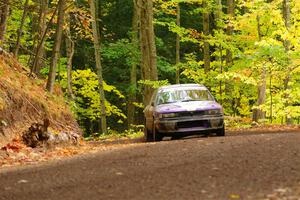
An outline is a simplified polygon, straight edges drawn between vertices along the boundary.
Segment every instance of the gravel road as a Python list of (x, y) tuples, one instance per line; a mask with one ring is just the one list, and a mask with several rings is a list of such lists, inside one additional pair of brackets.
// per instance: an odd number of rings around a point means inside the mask
[(276, 133), (274, 134), (267, 134), (247, 135), (231, 137), (213, 137), (203, 138), (199, 137), (187, 139), (130, 145), (123, 148), (80, 156), (62, 161), (39, 165), (26, 167), (7, 169), (0, 171), (0, 200), (45, 199), (61, 200), (104, 199), (198, 199), (202, 200), (245, 199), (274, 199), (300, 200), (300, 133)]

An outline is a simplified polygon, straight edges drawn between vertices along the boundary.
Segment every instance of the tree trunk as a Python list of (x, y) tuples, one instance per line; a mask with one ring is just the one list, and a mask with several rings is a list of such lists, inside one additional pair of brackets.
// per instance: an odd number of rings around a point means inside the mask
[[(33, 70), (33, 65), (36, 54), (36, 50), (38, 42), (38, 23), (39, 25), (38, 17), (39, 19), (37, 12), (30, 12), (28, 13), (30, 16), (32, 28), (31, 26), (32, 41), (33, 39), (32, 46), (32, 50), (34, 53), (35, 54), (31, 54), (28, 60), (27, 65), (30, 66), (31, 74)], [(33, 0), (34, 4), (35, 5), (33, 9), (36, 10), (38, 10), (37, 7), (40, 6), (40, 3), (36, 1), (38, 0)]]
[[(285, 26), (288, 31), (289, 31), (289, 30), (291, 26), (291, 15), (290, 0), (283, 0), (283, 17), (285, 22)], [(284, 44), (286, 51), (289, 51), (290, 49), (290, 41), (285, 39)]]
[[(137, 63), (133, 62), (131, 66), (130, 77), (130, 85), (131, 85), (129, 93), (127, 115), (128, 123), (128, 127), (129, 129), (131, 124), (135, 124), (135, 107), (133, 103), (134, 102), (136, 102), (136, 98), (137, 76)], [(138, 2), (137, 0), (133, 0), (133, 5), (134, 5), (133, 9), (132, 26), (132, 43), (134, 47), (134, 49), (138, 49), (139, 42), (138, 39), (138, 32), (140, 17), (140, 10), (137, 4)]]
[[(176, 83), (179, 84), (180, 82), (180, 70), (179, 66), (180, 62), (180, 37), (178, 33), (176, 36)], [(180, 3), (177, 3), (177, 10), (176, 21), (176, 25), (180, 27), (181, 23), (180, 16)]]
[[(258, 88), (258, 95), (257, 106), (260, 106), (264, 104), (265, 103), (266, 95), (266, 68), (264, 64), (262, 67), (261, 76), (261, 80), (259, 81)], [(257, 122), (261, 119), (264, 119), (265, 117), (265, 112), (262, 110), (258, 108), (253, 110), (253, 120)], [(257, 24), (258, 40), (261, 41), (262, 37), (260, 20), (260, 16), (257, 16)]]
[[(227, 12), (229, 19), (229, 23), (227, 27), (227, 35), (231, 36), (233, 33), (233, 29), (232, 22), (231, 22), (234, 16), (234, 0), (227, 0)], [(226, 52), (226, 62), (227, 66), (232, 66), (233, 62), (232, 56), (232, 52), (231, 51), (227, 49)]]
[[(140, 0), (141, 15), (141, 19), (140, 38), (141, 44), (142, 64), (141, 62), (142, 76), (143, 80), (146, 80), (157, 81), (158, 79), (156, 61), (156, 54), (155, 37), (153, 23), (153, 4), (152, 0)], [(152, 88), (146, 85), (144, 86), (143, 97), (144, 105), (147, 105), (150, 101), (153, 90)]]
[(15, 57), (18, 57), (18, 53), (19, 51), (21, 38), (23, 30), (24, 23), (26, 18), (28, 6), (29, 0), (26, 0), (24, 6), (24, 8), (21, 20), (20, 26), (18, 30), (17, 37), (16, 45), (14, 53)]
[[(101, 12), (102, 8), (101, 6), (101, 2), (100, 0), (96, 0), (95, 3), (95, 16), (96, 16), (95, 18), (96, 20), (99, 37), (103, 36), (102, 35), (102, 24), (100, 20), (101, 18), (102, 20)], [(100, 40), (102, 39), (100, 38), (99, 38)]]
[[(222, 27), (220, 27), (220, 23), (222, 22), (222, 1), (220, 0), (216, 0), (217, 9), (216, 10), (215, 17), (216, 15), (215, 21), (217, 29), (218, 30), (222, 30)], [(221, 75), (223, 72), (223, 67), (222, 52), (223, 50), (221, 44), (217, 47), (217, 51), (219, 55), (216, 56), (216, 60), (219, 66), (220, 72)], [(221, 80), (220, 79), (219, 86), (219, 91), (220, 98), (219, 100), (221, 104), (222, 102), (222, 98), (223, 94), (222, 85), (223, 84)]]
[(45, 51), (44, 45), (45, 37), (49, 28), (50, 23), (51, 24), (54, 17), (58, 8), (56, 8), (49, 22), (48, 27), (47, 24), (47, 20), (48, 4), (48, 0), (41, 0), (40, 3), (40, 7), (38, 25), (38, 29), (37, 33), (38, 37), (38, 42), (35, 49), (36, 55), (33, 62), (32, 69), (31, 71), (36, 74), (39, 75), (40, 71), (44, 64), (43, 61), (43, 55)]
[(273, 101), (272, 86), (272, 72), (270, 69), (269, 87), (270, 97), (270, 122), (272, 125), (273, 119)]
[[(266, 95), (266, 69), (267, 68), (263, 67), (261, 76), (261, 80), (258, 87), (258, 97), (257, 106), (260, 106), (264, 104), (265, 103)], [(257, 122), (261, 119), (264, 119), (265, 117), (265, 112), (260, 109), (254, 109), (253, 120)]]
[(221, 27), (220, 28), (220, 23), (222, 19), (222, 6), (223, 8), (222, 4), (222, 0), (216, 0), (216, 7), (217, 5), (215, 16), (216, 16), (215, 21), (217, 25), (216, 26), (219, 30)]
[(57, 23), (56, 34), (55, 38), (54, 45), (50, 67), (46, 88), (50, 93), (53, 93), (53, 90), (55, 81), (57, 64), (59, 60), (60, 53), (60, 49), (62, 38), (63, 26), (64, 22), (65, 2), (65, 0), (59, 0), (58, 5), (58, 18)]
[(66, 45), (67, 63), (67, 86), (68, 96), (72, 99), (74, 99), (74, 95), (72, 89), (72, 63), (74, 52), (74, 50), (75, 46), (73, 41), (72, 38), (70, 29), (71, 25), (70, 19), (70, 15), (67, 15), (66, 17), (66, 21), (67, 27), (65, 31), (66, 41)]
[[(285, 26), (287, 30), (288, 32), (291, 26), (291, 15), (290, 0), (283, 0), (283, 17), (285, 22)], [(284, 82), (284, 89), (286, 92), (285, 96), (286, 102), (288, 102), (289, 96), (289, 92), (287, 91), (291, 89), (290, 88), (289, 84), (291, 77), (290, 72), (291, 70), (289, 66), (287, 72)], [(289, 40), (285, 40), (284, 43), (284, 45), (286, 52), (290, 51), (290, 42)], [(286, 116), (286, 122), (288, 125), (292, 124), (292, 118), (288, 116)], [(285, 107), (287, 107), (290, 105), (288, 104), (290, 103), (285, 103)]]
[(153, 21), (153, 0), (148, 0), (148, 15), (149, 13), (148, 20), (148, 29), (149, 39), (150, 57), (151, 77), (151, 80), (157, 81), (158, 80), (157, 65), (157, 58), (155, 40), (155, 35)]
[(97, 71), (99, 84), (99, 88), (101, 107), (101, 132), (104, 134), (108, 133), (107, 132), (106, 117), (105, 102), (105, 98), (103, 86), (102, 68), (101, 63), (101, 49), (99, 39), (100, 38), (99, 35), (97, 27), (96, 14), (95, 4), (94, 0), (89, 0), (91, 16), (92, 16), (92, 28), (94, 44), (95, 51), (95, 55)]
[(8, 19), (9, 9), (9, 2), (10, 4), (9, 0), (2, 0), (2, 3), (0, 5), (1, 6), (0, 11), (0, 45), (3, 45), (4, 41), (4, 36), (6, 31), (7, 17)]
[(208, 10), (208, 4), (207, 0), (203, 0), (203, 24), (204, 42), (204, 46), (203, 50), (204, 58), (204, 69), (206, 73), (210, 71), (210, 46), (208, 42), (207, 41), (210, 31), (209, 30), (209, 22), (210, 24), (209, 16), (210, 14)]

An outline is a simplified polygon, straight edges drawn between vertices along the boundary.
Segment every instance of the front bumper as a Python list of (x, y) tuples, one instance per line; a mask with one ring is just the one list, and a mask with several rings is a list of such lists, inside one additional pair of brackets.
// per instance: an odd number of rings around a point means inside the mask
[(211, 116), (206, 115), (208, 116), (195, 116), (187, 118), (164, 118), (156, 119), (154, 123), (157, 131), (167, 136), (168, 135), (175, 135), (189, 133), (214, 132), (212, 131), (223, 128), (224, 124), (224, 119), (223, 115), (217, 115)]

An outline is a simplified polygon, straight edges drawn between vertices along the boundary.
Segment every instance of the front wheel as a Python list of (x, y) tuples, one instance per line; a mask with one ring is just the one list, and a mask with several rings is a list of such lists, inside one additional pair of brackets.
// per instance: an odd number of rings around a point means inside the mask
[(222, 128), (218, 129), (216, 133), (218, 137), (219, 136), (225, 136), (225, 127), (223, 126)]
[(157, 131), (155, 131), (154, 137), (154, 141), (162, 141), (163, 137), (163, 135)]

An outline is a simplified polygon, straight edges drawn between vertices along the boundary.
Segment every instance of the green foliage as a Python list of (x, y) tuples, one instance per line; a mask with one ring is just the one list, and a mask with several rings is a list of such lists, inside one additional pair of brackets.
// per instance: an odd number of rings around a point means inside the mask
[(141, 80), (137, 82), (142, 85), (148, 86), (154, 89), (158, 88), (162, 86), (169, 85), (168, 80), (155, 81), (147, 80)]
[[(85, 120), (96, 121), (101, 118), (101, 111), (99, 89), (99, 84), (97, 75), (89, 69), (85, 70), (78, 70), (74, 71), (72, 75), (73, 81), (72, 89), (76, 97), (74, 102), (72, 105), (73, 110), (76, 114), (79, 120)], [(109, 117), (113, 116), (117, 116), (119, 124), (120, 122), (121, 124), (126, 117), (120, 109), (116, 106), (112, 104), (108, 101), (105, 101), (106, 111), (106, 115)], [(106, 94), (115, 95), (121, 102), (125, 98), (120, 91), (116, 89), (116, 87), (107, 84), (103, 81), (104, 92), (105, 90)], [(66, 74), (64, 74), (63, 79), (61, 83), (63, 88), (67, 88)]]
[[(126, 113), (129, 94), (137, 93), (135, 102), (131, 102), (138, 108), (135, 114), (137, 123), (142, 123), (142, 91), (144, 86), (153, 88), (174, 83), (176, 75), (176, 67), (180, 67), (180, 83), (189, 83), (193, 82), (206, 85), (217, 99), (223, 106), (226, 115), (251, 119), (253, 109), (258, 108), (266, 112), (267, 120), (272, 117), (273, 121), (277, 122), (288, 117), (298, 118), (300, 114), (296, 105), (300, 103), (300, 30), (300, 5), (298, 0), (290, 0), (291, 18), (290, 28), (286, 27), (282, 12), (282, 1), (278, 0), (272, 1), (261, 0), (245, 1), (235, 1), (235, 13), (234, 18), (226, 14), (226, 1), (222, 1), (223, 11), (217, 20), (218, 6), (214, 0), (207, 1), (207, 8), (202, 8), (202, 0), (157, 0), (154, 4), (155, 27), (157, 56), (158, 81), (142, 80), (140, 67), (141, 63), (140, 46), (132, 44), (132, 26), (133, 2), (129, 0), (116, 1), (104, 0), (97, 5), (101, 11), (100, 28), (101, 54), (108, 121), (109, 125), (115, 129), (117, 134), (125, 130)], [(91, 38), (90, 15), (87, 1), (80, 0), (70, 4), (65, 13), (70, 15), (70, 24), (65, 24), (64, 28), (70, 27), (71, 36), (75, 44), (75, 52), (73, 60), (73, 89), (75, 97), (74, 101), (69, 102), (81, 125), (86, 129), (87, 133), (94, 133), (98, 131), (100, 114), (99, 85), (95, 70), (94, 48)], [(30, 4), (21, 40), (22, 47), (18, 58), (21, 63), (30, 67), (37, 42), (37, 27), (39, 12), (39, 2), (30, 0)], [(16, 39), (24, 7), (25, 0), (12, 2), (6, 29), (4, 48), (12, 51), (15, 46)], [(49, 72), (48, 64), (51, 57), (54, 39), (56, 16), (50, 24), (51, 14), (56, 5), (57, 1), (52, 1), (49, 5), (49, 12), (47, 18), (48, 30), (45, 42), (45, 59), (46, 67), (41, 70), (42, 75), (46, 76)], [(63, 41), (61, 51), (61, 56), (57, 69), (57, 79), (66, 91), (66, 47)], [(262, 71), (266, 70), (266, 101), (262, 106), (257, 107), (258, 87), (262, 82)], [(205, 39), (210, 45), (210, 69), (207, 73), (204, 69), (203, 54), (203, 43)], [(204, 36), (202, 13), (210, 11), (210, 32), (209, 36)], [(175, 66), (175, 55), (176, 35), (180, 35), (180, 64)], [(130, 83), (130, 72), (133, 65), (137, 67), (136, 74), (138, 85)], [(181, 26), (176, 25), (176, 8), (179, 2), (181, 10)], [(230, 50), (232, 57), (233, 63), (227, 62), (227, 54)], [(227, 30), (231, 26), (234, 32), (230, 36)], [(231, 123), (244, 124), (239, 119)], [(287, 40), (289, 44), (287, 49)]]
[(30, 55), (20, 55), (18, 59), (21, 64), (25, 66), (26, 66), (28, 61), (30, 57)]
[[(10, 16), (8, 19), (8, 24), (5, 37), (6, 39), (15, 45), (17, 37), (17, 30), (19, 29), (22, 16), (23, 13), (23, 9), (22, 8), (25, 2), (25, 0), (20, 0), (22, 1), (18, 1), (14, 6), (19, 9), (12, 9), (12, 13), (11, 11)], [(32, 44), (31, 35), (29, 29), (30, 31), (30, 23), (31, 19), (27, 17), (25, 20), (24, 26), (23, 29), (23, 34), (21, 40), (21, 44), (27, 45), (25, 46)], [(28, 4), (32, 4), (31, 2)]]
[[(218, 101), (222, 103), (225, 109), (225, 114), (230, 115), (236, 115), (250, 117), (253, 109), (258, 108), (263, 110), (268, 118), (273, 118), (273, 121), (277, 119), (289, 117), (297, 118), (299, 114), (296, 106), (291, 105), (298, 101), (296, 96), (298, 91), (296, 85), (299, 86), (299, 60), (293, 55), (299, 55), (299, 43), (295, 42), (294, 38), (299, 34), (293, 31), (297, 23), (294, 19), (299, 19), (299, 15), (292, 13), (291, 27), (288, 31), (285, 26), (282, 14), (282, 1), (275, 1), (269, 3), (265, 1), (248, 2), (237, 2), (236, 17), (231, 20), (234, 30), (233, 36), (226, 35), (222, 29), (215, 29), (208, 41), (215, 51), (211, 55), (211, 70), (208, 72), (204, 72), (202, 59), (194, 53), (185, 54), (185, 63), (182, 64), (182, 71), (181, 75), (186, 78), (187, 82), (191, 81), (207, 85), (215, 95)], [(257, 86), (262, 83), (261, 74), (264, 68), (266, 71), (267, 91), (266, 96), (266, 102), (259, 107), (255, 105), (258, 97)], [(158, 23), (164, 26), (170, 26), (169, 30), (174, 32), (183, 37), (183, 43), (186, 37), (184, 30), (174, 24), (174, 22)], [(228, 49), (232, 53), (234, 62), (232, 66), (226, 65), (225, 58)], [(218, 26), (226, 28), (226, 21), (228, 17), (222, 14), (222, 22)], [(290, 41), (291, 50), (287, 51), (285, 47), (285, 39)], [(291, 10), (299, 10), (299, 5), (291, 3)], [(258, 36), (258, 22), (260, 27), (261, 41)], [(288, 86), (284, 86), (288, 77)], [(198, 36), (193, 34), (195, 40)], [(202, 44), (197, 41), (196, 44)]]
[(102, 48), (102, 55), (104, 59), (114, 61), (121, 60), (121, 61), (125, 60), (125, 62), (126, 66), (130, 66), (133, 64), (139, 64), (140, 54), (140, 53), (136, 47), (134, 47), (132, 43), (127, 39), (121, 39), (114, 43), (110, 43)]
[[(60, 58), (58, 62), (58, 66), (56, 72), (59, 79), (60, 79), (61, 74), (66, 73), (67, 69), (67, 58), (65, 57), (61, 57), (63, 58)], [(49, 70), (49, 66), (47, 66), (43, 68), (40, 71), (41, 75), (45, 76), (44, 77), (48, 76), (50, 68)]]
[(127, 139), (138, 139), (143, 138), (144, 134), (143, 129), (144, 129), (144, 125), (134, 125), (129, 129), (122, 132), (119, 132), (109, 128), (108, 130), (108, 134), (102, 135), (104, 134), (97, 134), (99, 133), (92, 134), (87, 137), (85, 137), (85, 140), (108, 140)]

